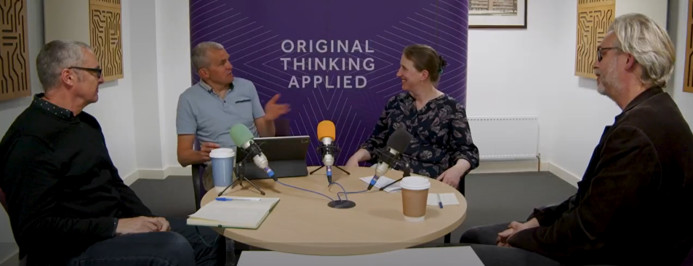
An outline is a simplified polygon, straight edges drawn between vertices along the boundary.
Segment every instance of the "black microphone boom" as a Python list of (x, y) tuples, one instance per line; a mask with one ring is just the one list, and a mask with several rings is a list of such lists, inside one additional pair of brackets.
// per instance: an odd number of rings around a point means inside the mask
[(379, 162), (376, 167), (375, 173), (368, 186), (369, 191), (376, 183), (379, 177), (383, 175), (393, 166), (397, 164), (400, 159), (401, 153), (405, 152), (408, 146), (411, 141), (412, 137), (402, 126), (394, 131), (387, 141), (387, 145), (389, 148), (389, 152), (384, 151), (380, 150), (376, 150), (376, 154)]

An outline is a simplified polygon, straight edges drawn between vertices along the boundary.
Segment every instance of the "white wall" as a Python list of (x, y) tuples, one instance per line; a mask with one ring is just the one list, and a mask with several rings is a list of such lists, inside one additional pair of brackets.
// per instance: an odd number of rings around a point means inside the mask
[[(532, 0), (528, 2), (528, 26), (527, 30), (507, 29), (469, 29), (468, 115), (473, 116), (501, 114), (538, 114), (540, 124), (540, 151), (542, 159), (550, 165), (549, 170), (576, 182), (583, 174), (593, 149), (596, 145), (605, 125), (613, 124), (613, 119), (621, 110), (608, 98), (596, 92), (596, 80), (574, 76), (577, 12), (577, 1)], [(666, 24), (666, 0), (650, 1), (617, 1), (617, 15), (633, 12), (646, 12), (662, 25)], [(678, 62), (676, 78), (679, 84), (673, 95), (684, 113), (690, 118), (693, 114), (692, 94), (680, 92), (683, 62)], [(686, 0), (672, 0), (672, 10), (676, 9), (685, 18)], [(685, 25), (685, 21), (669, 19), (674, 24)], [(685, 29), (679, 29), (679, 34), (685, 37)], [(683, 52), (683, 40), (677, 47)]]
[(153, 20), (157, 9), (154, 1), (129, 1), (130, 7), (123, 11), (131, 14), (131, 25), (137, 25), (130, 28), (132, 40), (128, 40), (132, 46), (131, 54), (132, 78), (134, 86), (133, 95), (133, 110), (135, 114), (132, 122), (137, 130), (135, 137), (137, 160), (137, 169), (163, 169), (162, 152), (159, 127), (161, 123), (159, 110), (160, 102), (158, 98), (159, 83), (157, 77), (159, 69), (157, 63), (159, 56), (157, 49), (158, 38), (156, 25)]
[(673, 79), (670, 86), (671, 88), (670, 92), (677, 103), (682, 113), (690, 126), (693, 126), (693, 93), (683, 92), (685, 74), (684, 71), (686, 39), (687, 23), (688, 1), (684, 0), (669, 0), (669, 29), (668, 29), (676, 47), (676, 54), (677, 61)]
[[(135, 115), (133, 107), (135, 103), (133, 100), (133, 70), (131, 28), (131, 12), (122, 12), (121, 17), (122, 21), (121, 26), (123, 58), (123, 78), (102, 84), (99, 88), (99, 101), (86, 107), (85, 111), (96, 117), (100, 123), (104, 134), (111, 158), (118, 169), (120, 174), (123, 178), (134, 173), (137, 169), (138, 156), (135, 152), (136, 143), (135, 138), (136, 130), (133, 121)], [(121, 1), (121, 11), (127, 11), (130, 5), (130, 1)]]
[(160, 135), (163, 147), (163, 160), (166, 168), (179, 167), (177, 160), (176, 149), (177, 138), (175, 122), (178, 97), (184, 90), (191, 86), (190, 40), (189, 5), (188, 0), (156, 0), (157, 4), (156, 22), (157, 28), (157, 50), (160, 55), (158, 62), (160, 70), (158, 78), (160, 83), (159, 94), (161, 105), (161, 127)]
[(526, 30), (514, 29), (469, 29), (468, 116), (499, 114), (534, 114), (539, 116), (540, 130), (540, 151), (542, 160), (559, 166), (573, 176), (581, 176), (602, 131), (603, 126), (611, 122), (618, 109), (609, 99), (596, 93), (596, 82), (576, 77), (574, 71), (576, 36), (576, 1), (533, 0), (528, 2), (528, 26)]

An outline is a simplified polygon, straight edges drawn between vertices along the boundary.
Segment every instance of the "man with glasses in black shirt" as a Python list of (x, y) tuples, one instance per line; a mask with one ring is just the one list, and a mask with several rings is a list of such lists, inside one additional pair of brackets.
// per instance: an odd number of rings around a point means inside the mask
[(159, 265), (223, 265), (225, 257), (224, 239), (209, 228), (187, 227), (183, 219), (170, 219), (154, 216), (129, 187), (124, 184), (110, 158), (100, 125), (94, 117), (82, 110), (98, 100), (98, 87), (103, 82), (102, 71), (94, 54), (85, 43), (52, 40), (41, 49), (36, 62), (39, 77), (45, 92), (37, 94), (29, 107), (13, 122), (0, 143), (0, 185), (7, 197), (7, 209), (15, 238), (20, 248), (20, 256), (30, 265), (127, 265), (136, 264)]

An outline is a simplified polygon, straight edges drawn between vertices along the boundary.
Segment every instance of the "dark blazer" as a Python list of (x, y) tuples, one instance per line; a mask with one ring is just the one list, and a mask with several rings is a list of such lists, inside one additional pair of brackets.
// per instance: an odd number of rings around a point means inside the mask
[(537, 218), (541, 226), (519, 232), (508, 240), (511, 245), (538, 253), (565, 263), (598, 263), (640, 265), (679, 265), (693, 245), (693, 134), (671, 97), (659, 88), (651, 88), (637, 96), (615, 119), (615, 124), (606, 127), (599, 143), (595, 149), (583, 178), (578, 184), (577, 193), (559, 205), (534, 210), (533, 217)]

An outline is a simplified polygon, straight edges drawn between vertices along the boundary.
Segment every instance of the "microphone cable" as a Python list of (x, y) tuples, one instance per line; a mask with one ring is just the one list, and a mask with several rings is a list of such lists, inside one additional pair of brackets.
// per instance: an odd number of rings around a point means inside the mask
[[(280, 181), (276, 181), (276, 183), (278, 183), (287, 187), (293, 188), (299, 190), (316, 194), (328, 199), (331, 201), (336, 201), (331, 197), (323, 193), (316, 191), (288, 184), (285, 183)], [(337, 199), (341, 201), (342, 199), (340, 195), (341, 194), (345, 195), (344, 196), (344, 200), (348, 200), (348, 194), (352, 194), (361, 193), (367, 192), (369, 190), (353, 191), (346, 191), (346, 189), (340, 184), (336, 182), (332, 182), (328, 187), (333, 184), (335, 184), (340, 187), (342, 191), (337, 192)]]

